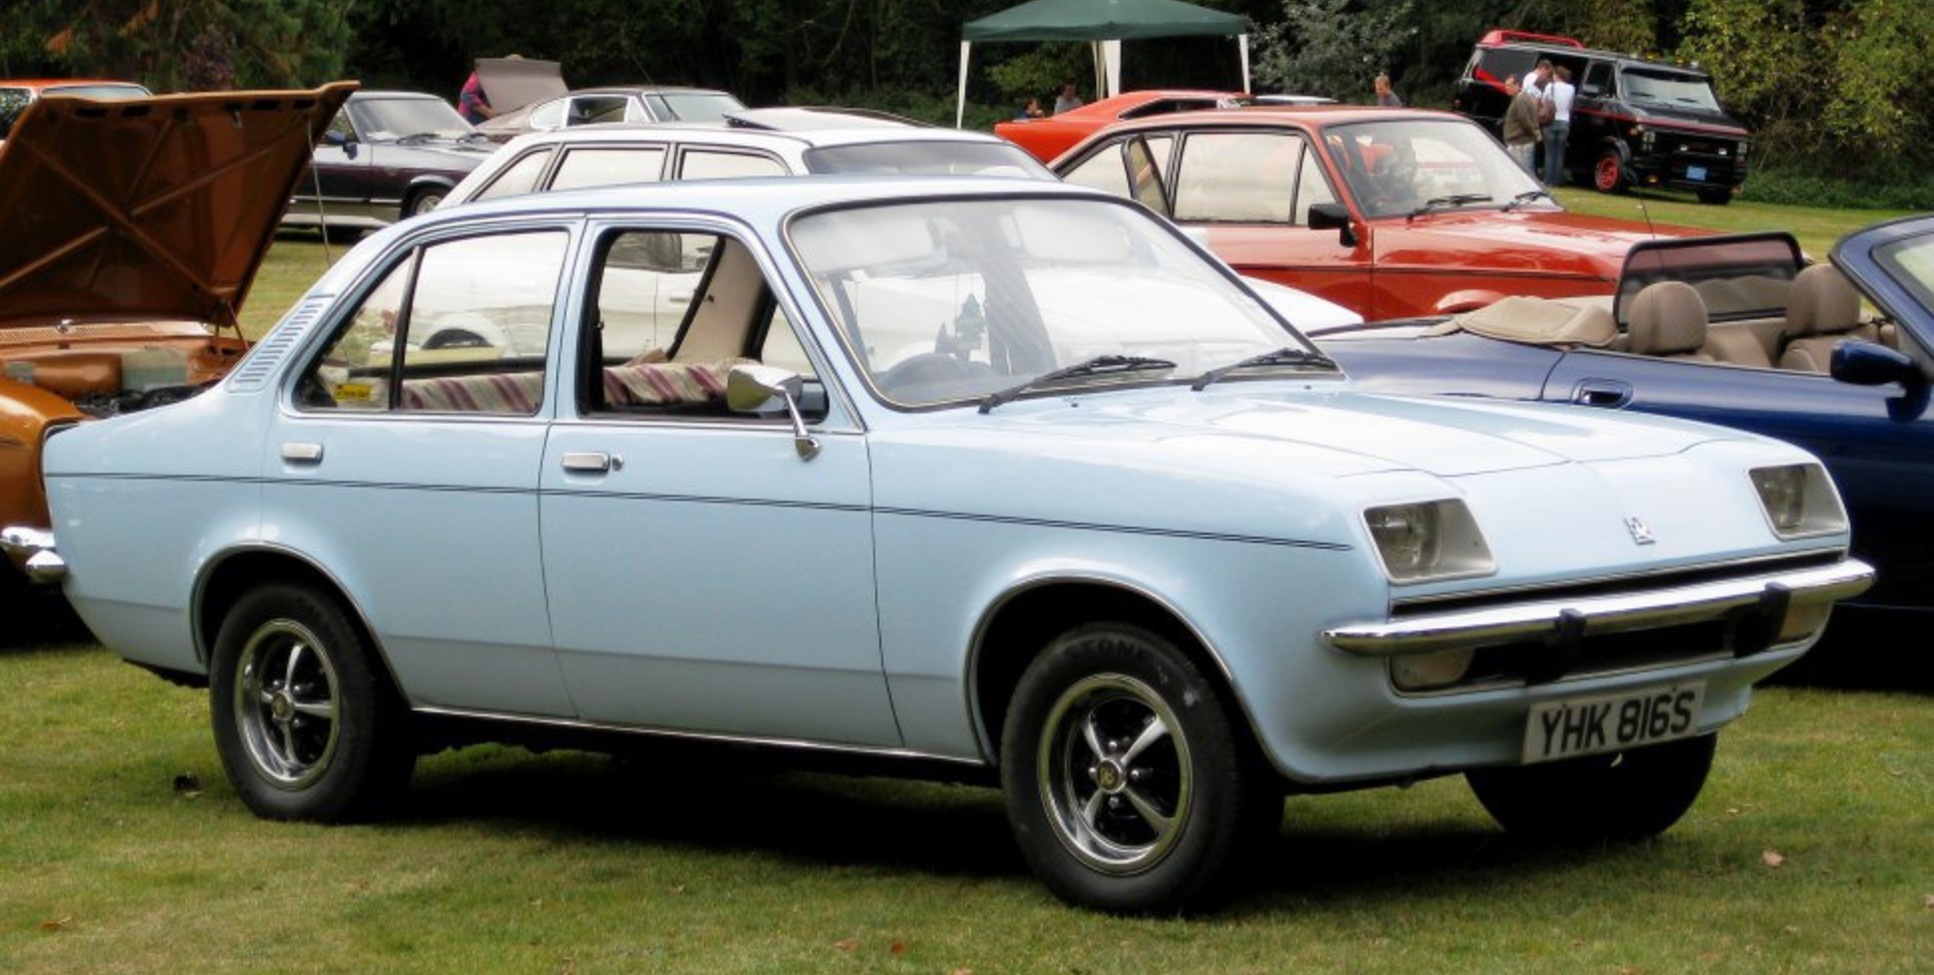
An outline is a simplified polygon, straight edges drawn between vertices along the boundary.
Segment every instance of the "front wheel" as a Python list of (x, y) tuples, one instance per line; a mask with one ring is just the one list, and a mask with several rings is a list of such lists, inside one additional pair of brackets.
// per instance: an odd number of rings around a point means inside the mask
[(408, 218), (426, 214), (436, 209), (444, 199), (446, 194), (444, 190), (432, 188), (420, 191), (410, 198), (404, 209), (403, 215)]
[(1675, 824), (1693, 804), (1706, 782), (1716, 748), (1717, 732), (1608, 755), (1594, 755), (1545, 764), (1473, 770), (1465, 776), (1476, 797), (1507, 832), (1539, 840), (1558, 842), (1630, 841), (1655, 836)]
[(1625, 176), (1620, 155), (1617, 151), (1608, 149), (1599, 156), (1593, 168), (1593, 179), (1595, 188), (1601, 192), (1610, 193), (1623, 193), (1629, 188), (1629, 182)]
[(1024, 673), (1006, 719), (1001, 750), (1001, 773), (1011, 826), (1029, 865), (1056, 894), (1073, 903), (1116, 912), (1176, 911), (1225, 896), (1243, 848), (1280, 823), (1281, 793), (1231, 708), (1195, 664), (1169, 641), (1140, 627), (1109, 623), (1078, 627), (1052, 642)]
[(406, 785), (415, 761), (405, 707), (375, 663), (375, 653), (335, 599), (309, 586), (269, 583), (241, 598), (221, 623), (211, 663), (211, 715), (217, 748), (228, 777), (245, 804), (263, 818), (339, 821), (363, 818), (393, 799)]

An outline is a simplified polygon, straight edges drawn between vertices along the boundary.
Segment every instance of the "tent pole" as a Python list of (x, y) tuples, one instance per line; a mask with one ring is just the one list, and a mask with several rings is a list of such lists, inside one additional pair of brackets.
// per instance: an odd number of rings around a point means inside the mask
[(963, 41), (961, 45), (957, 95), (957, 108), (956, 129), (964, 128), (964, 109), (971, 41)]
[(1245, 94), (1252, 94), (1251, 83), (1249, 49), (1249, 34), (1242, 34), (1238, 36), (1239, 48), (1239, 57), (1242, 81), (1242, 89)]

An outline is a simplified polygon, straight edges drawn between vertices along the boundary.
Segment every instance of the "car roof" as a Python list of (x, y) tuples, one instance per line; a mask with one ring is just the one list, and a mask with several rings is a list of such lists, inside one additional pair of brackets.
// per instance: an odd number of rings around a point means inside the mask
[(594, 94), (609, 94), (634, 95), (660, 93), (705, 94), (730, 95), (731, 93), (720, 89), (675, 85), (648, 85), (610, 85), (568, 90), (565, 94), (541, 100), (546, 102), (566, 97)]
[(119, 79), (93, 78), (38, 78), (34, 79), (0, 79), (0, 87), (26, 88), (41, 91), (65, 87), (122, 86), (147, 91), (146, 87), (138, 83)]
[(1131, 206), (1139, 205), (1112, 194), (1057, 181), (978, 176), (805, 175), (721, 180), (632, 183), (513, 196), (440, 209), (399, 223), (379, 233), (379, 237), (447, 223), (485, 222), (507, 216), (619, 211), (636, 209), (728, 213), (759, 224), (773, 224), (796, 212), (820, 207), (942, 199), (1019, 197), (1081, 198)]
[(1272, 104), (1168, 113), (1115, 122), (1086, 137), (1055, 160), (1056, 165), (1101, 140), (1120, 132), (1180, 128), (1208, 128), (1277, 127), (1313, 130), (1331, 126), (1372, 121), (1449, 121), (1474, 125), (1467, 117), (1448, 112), (1425, 109), (1330, 105), (1276, 105)]
[(520, 135), (506, 145), (522, 148), (537, 144), (554, 144), (685, 141), (704, 141), (712, 144), (767, 148), (780, 146), (806, 148), (872, 143), (911, 142), (964, 142), (1004, 144), (1004, 140), (983, 132), (916, 126), (891, 127), (874, 124), (818, 129), (782, 130), (740, 127), (713, 122), (631, 122), (588, 125)]

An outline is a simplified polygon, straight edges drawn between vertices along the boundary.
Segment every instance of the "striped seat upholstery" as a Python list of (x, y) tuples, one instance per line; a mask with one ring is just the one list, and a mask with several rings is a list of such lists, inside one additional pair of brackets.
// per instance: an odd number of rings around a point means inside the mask
[(732, 363), (660, 363), (633, 363), (605, 368), (603, 372), (604, 402), (607, 407), (686, 405), (723, 403), (726, 377)]
[(409, 411), (512, 414), (530, 415), (535, 413), (542, 398), (543, 372), (519, 372), (515, 373), (487, 373), (463, 376), (418, 377), (404, 380), (400, 406)]

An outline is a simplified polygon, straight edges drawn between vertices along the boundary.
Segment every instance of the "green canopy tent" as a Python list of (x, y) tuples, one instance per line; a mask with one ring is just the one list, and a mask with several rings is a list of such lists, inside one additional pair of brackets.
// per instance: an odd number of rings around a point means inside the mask
[(965, 24), (961, 48), (956, 127), (963, 124), (969, 58), (972, 44), (978, 41), (1089, 41), (1096, 61), (1096, 90), (1111, 96), (1120, 92), (1120, 44), (1121, 40), (1169, 36), (1237, 36), (1244, 90), (1249, 91), (1248, 20), (1245, 16), (1205, 8), (1176, 0), (1035, 0)]

